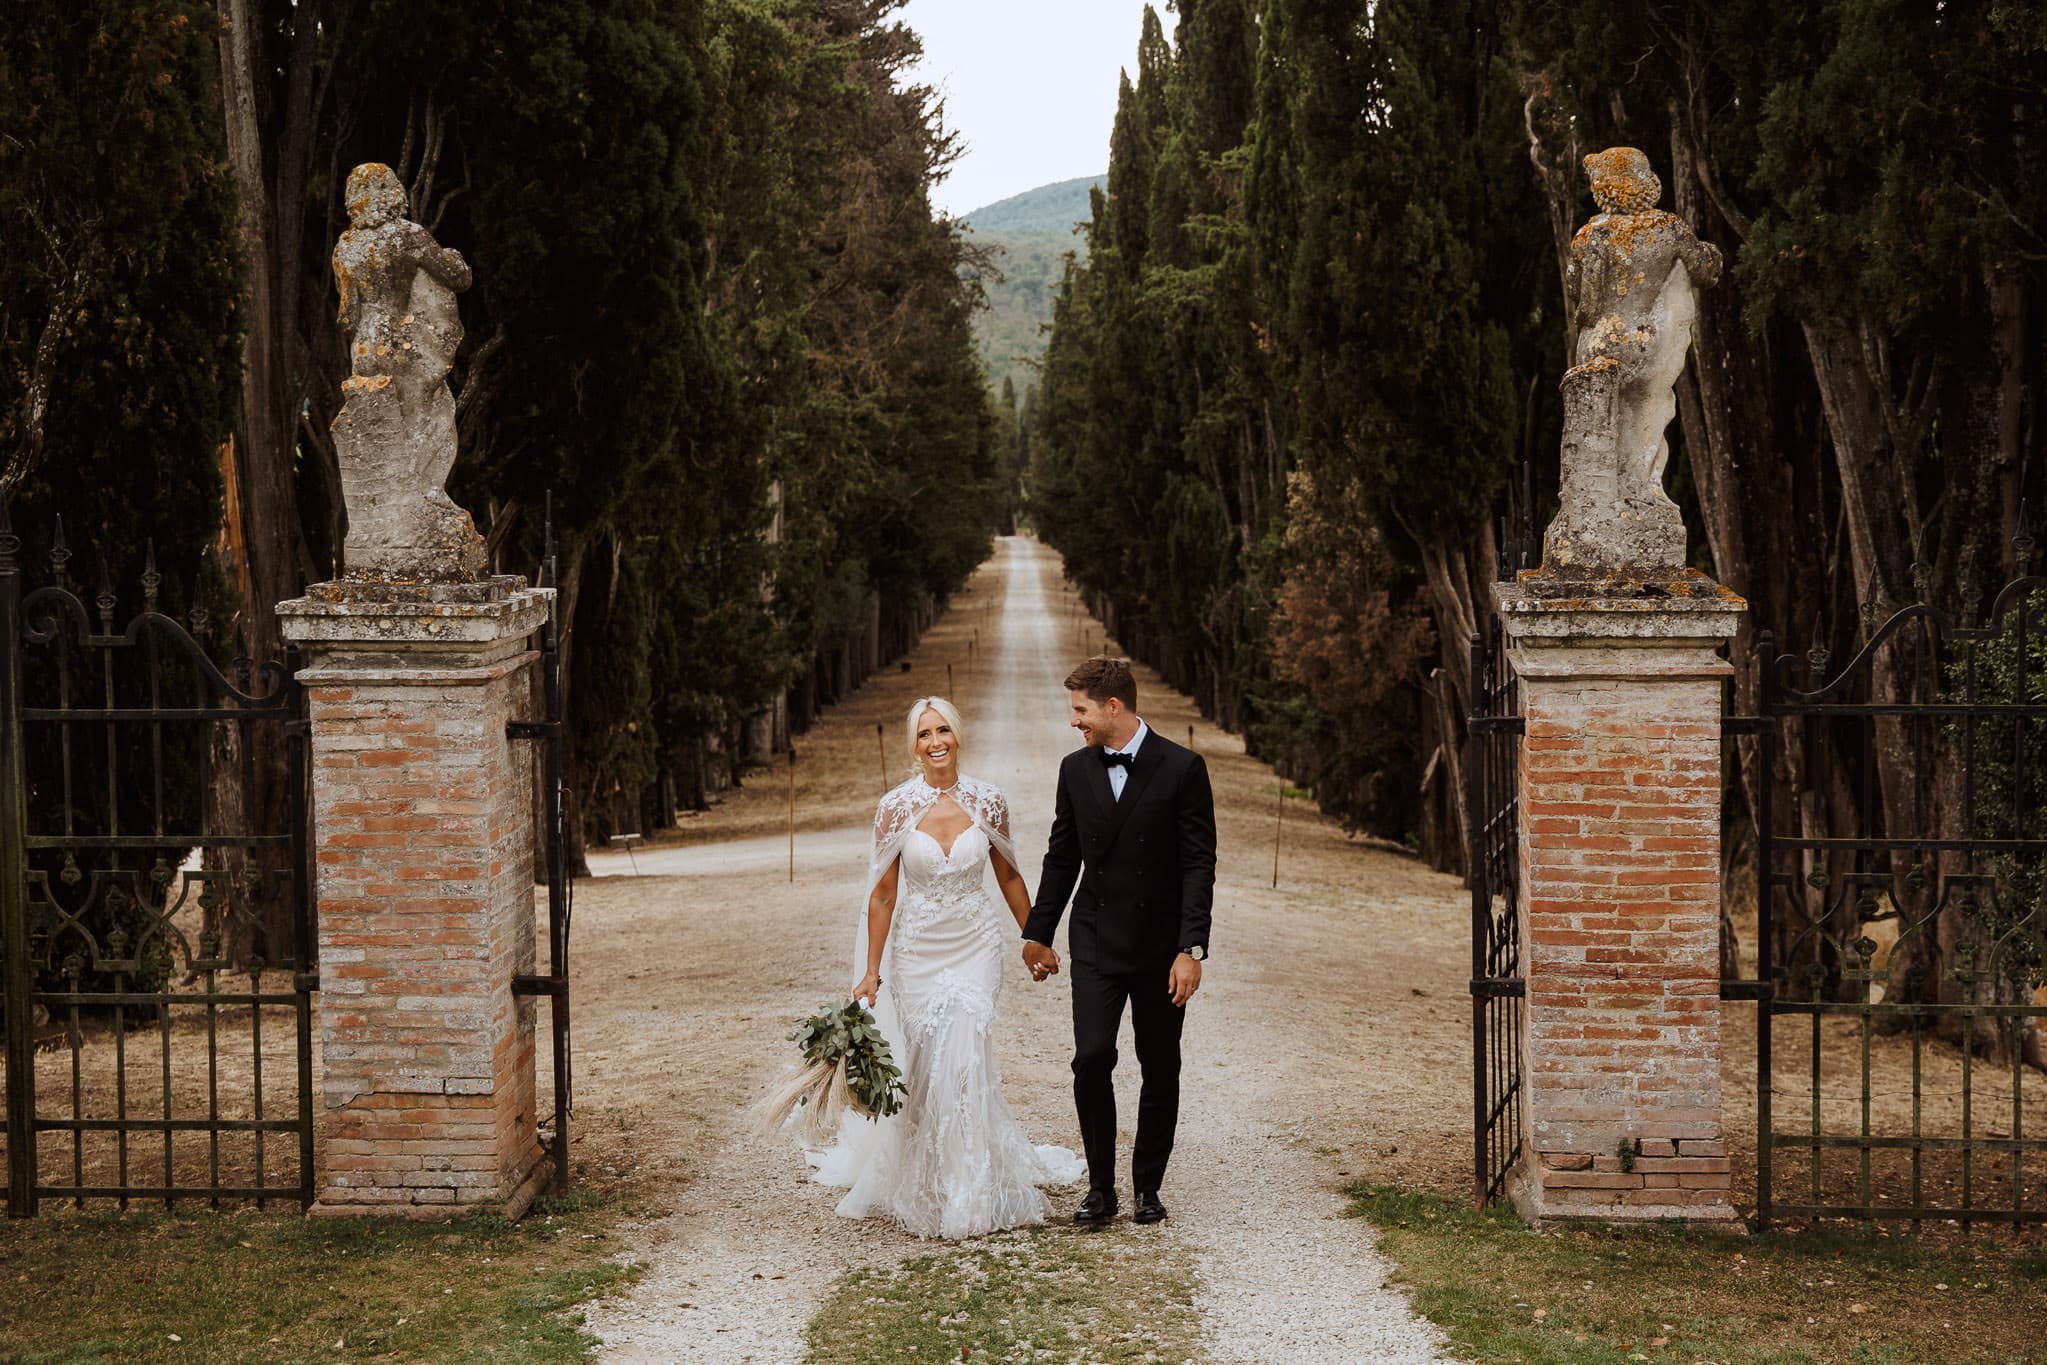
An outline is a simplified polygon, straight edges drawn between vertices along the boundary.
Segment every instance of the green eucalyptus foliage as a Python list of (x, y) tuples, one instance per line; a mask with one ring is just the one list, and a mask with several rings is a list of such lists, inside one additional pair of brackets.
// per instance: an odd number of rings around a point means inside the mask
[(842, 1006), (825, 1010), (801, 1020), (787, 1037), (798, 1044), (804, 1065), (843, 1066), (848, 1086), (862, 1111), (877, 1118), (893, 1116), (900, 1111), (906, 1090), (892, 1056), (892, 1049), (869, 1011), (856, 1000)]

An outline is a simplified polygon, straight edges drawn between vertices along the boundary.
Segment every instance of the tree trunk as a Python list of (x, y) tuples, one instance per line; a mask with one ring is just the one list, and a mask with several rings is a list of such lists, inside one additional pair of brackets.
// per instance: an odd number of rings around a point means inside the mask
[[(1460, 709), (1446, 669), (1440, 666), (1431, 672), (1429, 687), (1439, 758), (1435, 776), (1448, 829), (1433, 848), (1424, 843), (1423, 854), (1433, 869), (1469, 877), (1469, 838), (1473, 813), (1468, 809), (1465, 781), (1466, 764), (1463, 746), (1466, 740), (1468, 705)], [(1442, 653), (1447, 656), (1467, 649), (1468, 637), (1454, 640), (1442, 637)]]
[(1444, 848), (1423, 850), (1433, 867), (1462, 874), (1469, 874), (1465, 835), (1469, 820), (1464, 787), (1464, 755), (1473, 684), (1470, 674), (1469, 642), (1491, 615), (1492, 554), (1489, 533), (1482, 529), (1462, 545), (1417, 536), (1442, 663), (1432, 674), (1431, 687), (1439, 729), (1441, 762), (1446, 770), (1448, 802), (1456, 817), (1457, 835)]
[[(1733, 708), (1738, 715), (1756, 715), (1760, 704), (1760, 635), (1771, 631), (1779, 651), (1814, 638), (1819, 608), (1811, 585), (1826, 582), (1825, 538), (1812, 532), (1822, 521), (1817, 443), (1780, 421), (1773, 367), (1785, 361), (1750, 333), (1742, 316), (1743, 302), (1734, 279), (1700, 293), (1694, 357), (1677, 384), (1679, 420), (1715, 576), (1749, 602), (1729, 652), (1735, 668)], [(1671, 136), (1675, 211), (1731, 258), (1738, 252), (1743, 225), (1731, 219), (1704, 187), (1715, 179), (1674, 110)], [(1761, 782), (1773, 781), (1773, 807), (1786, 814), (1797, 809), (1789, 746), (1780, 747), (1776, 773), (1760, 774), (1758, 738), (1746, 735), (1736, 741), (1737, 775), (1750, 815), (1761, 808)], [(1729, 920), (1722, 948), (1723, 969), (1739, 970), (1739, 949)]]
[[(565, 719), (573, 714), (572, 706), (577, 609), (594, 532), (575, 538), (569, 551), (566, 568), (557, 587), (556, 612), (559, 625), (560, 691), (562, 713)], [(566, 859), (571, 877), (589, 876), (582, 804), (583, 780), (573, 726), (565, 723), (563, 745), (564, 790), (562, 795), (568, 850)]]
[[(283, 300), (293, 295), (282, 274), (277, 205), (266, 169), (262, 84), (266, 67), (260, 0), (217, 0), (222, 25), (219, 50), (226, 143), (237, 190), (247, 286), (240, 409), (232, 449), (236, 498), (242, 522), (228, 537), (244, 557), (230, 576), (240, 590), (236, 624), (243, 655), (260, 662), (280, 657), (282, 645), (275, 606), (299, 591), (298, 525), (292, 468), (298, 412), (289, 401), (285, 359), (292, 333)], [(239, 761), (218, 763), (212, 800), (217, 812), (231, 813), (243, 833), (284, 833), (289, 823), (287, 754), (283, 734), (262, 726), (254, 734), (227, 741)], [(288, 898), (265, 896), (258, 900), (264, 936), (277, 944), (290, 941), (291, 916)], [(296, 229), (299, 215), (285, 215)]]
[(2016, 268), (1995, 271), (1987, 281), (1999, 386), (1997, 443), (1995, 457), (1999, 507), (1997, 571), (1988, 587), (1991, 593), (2019, 574), (2015, 543), (2025, 488), (2029, 366), (2041, 364), (2037, 345), (2031, 343), (2024, 275)]

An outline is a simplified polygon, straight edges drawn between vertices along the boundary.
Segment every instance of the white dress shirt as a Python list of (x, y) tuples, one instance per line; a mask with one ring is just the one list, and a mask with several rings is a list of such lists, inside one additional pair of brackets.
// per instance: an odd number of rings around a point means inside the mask
[[(1119, 765), (1108, 768), (1107, 775), (1114, 797), (1119, 801), (1129, 777), (1130, 768)], [(1148, 733), (1148, 726), (1140, 719), (1139, 728), (1128, 743), (1120, 749), (1108, 749), (1104, 752), (1126, 754), (1134, 757)]]

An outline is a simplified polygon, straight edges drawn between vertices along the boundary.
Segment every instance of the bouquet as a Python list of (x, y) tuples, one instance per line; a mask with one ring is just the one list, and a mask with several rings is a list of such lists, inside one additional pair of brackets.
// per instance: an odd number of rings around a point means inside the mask
[(801, 1110), (801, 1133), (806, 1142), (822, 1146), (847, 1112), (874, 1118), (892, 1116), (901, 1110), (904, 1090), (901, 1074), (872, 1014), (857, 1000), (838, 1007), (828, 1007), (800, 1021), (787, 1037), (798, 1044), (801, 1060), (797, 1070), (761, 1104), (762, 1125), (772, 1132)]

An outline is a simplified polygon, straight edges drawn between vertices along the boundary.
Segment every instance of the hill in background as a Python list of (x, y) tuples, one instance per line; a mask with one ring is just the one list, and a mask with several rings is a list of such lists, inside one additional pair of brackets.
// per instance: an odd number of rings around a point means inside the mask
[(1105, 176), (1097, 175), (1065, 181), (1037, 188), (973, 211), (962, 217), (980, 233), (1054, 233), (1062, 236), (1070, 233), (1075, 224), (1090, 219), (1090, 191), (1105, 183)]
[(1036, 383), (1035, 362), (1042, 357), (1049, 325), (1067, 253), (1086, 259), (1086, 238), (1073, 229), (1090, 218), (1090, 191), (1106, 179), (1098, 174), (1040, 187), (973, 211), (963, 217), (977, 244), (995, 249), (1002, 278), (983, 280), (989, 306), (976, 318), (976, 336), (992, 389), (999, 393), (1004, 378), (1011, 380), (1019, 398)]

